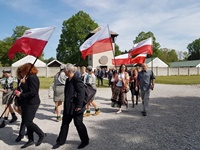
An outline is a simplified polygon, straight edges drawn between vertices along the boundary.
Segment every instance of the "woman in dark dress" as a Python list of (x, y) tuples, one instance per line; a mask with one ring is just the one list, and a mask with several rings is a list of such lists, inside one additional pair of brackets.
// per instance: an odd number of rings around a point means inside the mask
[[(34, 144), (37, 146), (39, 146), (43, 141), (46, 136), (46, 135), (33, 121), (34, 117), (35, 119), (36, 111), (38, 110), (40, 103), (39, 92), (39, 88), (40, 84), (39, 79), (37, 76), (38, 71), (36, 67), (30, 63), (26, 63), (18, 68), (20, 73), (23, 78), (21, 80), (21, 84), (20, 86), (22, 90), (22, 92), (18, 91), (17, 93), (16, 91), (16, 96), (20, 98), (21, 102), (22, 116), (22, 124), (26, 124), (25, 125), (27, 128), (28, 142), (24, 144), (21, 148), (25, 148), (29, 146)], [(38, 140), (35, 144), (33, 134), (34, 132), (39, 136)]]
[(137, 87), (136, 82), (138, 73), (136, 69), (135, 68), (132, 72), (132, 76), (130, 78), (130, 86), (131, 94), (132, 98), (131, 96), (132, 102), (132, 107), (136, 106), (135, 105), (134, 98), (135, 95), (136, 97), (136, 105), (138, 105), (138, 100), (139, 92), (138, 88), (139, 89), (138, 87), (136, 91), (136, 85)]

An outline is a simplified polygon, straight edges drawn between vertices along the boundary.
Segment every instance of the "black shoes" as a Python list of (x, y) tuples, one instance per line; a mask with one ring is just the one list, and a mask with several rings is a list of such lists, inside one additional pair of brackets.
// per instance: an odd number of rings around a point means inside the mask
[(22, 140), (24, 136), (20, 135), (15, 139), (15, 142), (20, 142), (21, 140), (21, 138)]
[(147, 115), (146, 111), (142, 111), (143, 116), (146, 116)]
[(15, 116), (13, 116), (11, 120), (8, 122), (11, 123), (15, 122), (18, 118)]
[(25, 148), (34, 144), (34, 141), (30, 140), (22, 146), (21, 145), (21, 149)]
[(4, 121), (0, 124), (0, 128), (4, 128), (7, 124), (7, 120), (2, 120)]
[(81, 149), (83, 148), (89, 144), (89, 141), (85, 142), (83, 142), (76, 148)]
[(44, 136), (39, 137), (38, 141), (36, 142), (35, 146), (39, 146), (43, 141), (46, 137), (47, 136), (45, 132), (43, 135)]
[(57, 144), (53, 145), (52, 149), (56, 149), (63, 145), (64, 144), (60, 144), (56, 143)]

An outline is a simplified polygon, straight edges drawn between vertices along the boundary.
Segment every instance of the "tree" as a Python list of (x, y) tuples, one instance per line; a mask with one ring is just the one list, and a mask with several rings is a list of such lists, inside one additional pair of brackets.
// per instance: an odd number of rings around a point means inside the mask
[(47, 64), (55, 59), (52, 57), (48, 58), (50, 59), (46, 59), (43, 61)]
[(198, 39), (197, 39), (191, 43), (190, 44), (189, 43), (187, 47), (189, 56), (188, 59), (189, 60), (199, 60), (200, 58), (200, 38)]
[(140, 32), (133, 42), (133, 44), (139, 43), (140, 41), (148, 39), (150, 37), (152, 37), (153, 41), (153, 44), (152, 42), (153, 46), (153, 57), (157, 57), (159, 55), (160, 51), (159, 52), (160, 44), (156, 42), (156, 38), (155, 38), (153, 33), (149, 31), (150, 32), (144, 33), (146, 32)]
[(189, 55), (186, 51), (184, 52), (183, 53), (183, 60), (188, 60)]
[(85, 40), (85, 39), (89, 34), (92, 31), (98, 27), (98, 24), (93, 21), (88, 14), (82, 11), (79, 11), (79, 12), (63, 22), (62, 33), (60, 37), (59, 43), (57, 49), (56, 48), (57, 54), (56, 53), (57, 60), (58, 60), (65, 63), (70, 63), (78, 65), (78, 66), (87, 65), (87, 61), (82, 58), (79, 48), (83, 43)]
[(176, 51), (173, 49), (161, 48), (159, 53), (158, 57), (166, 63), (173, 62), (174, 62), (178, 61), (178, 57)]
[(121, 55), (122, 52), (119, 50), (119, 47), (116, 43), (115, 46), (115, 56)]

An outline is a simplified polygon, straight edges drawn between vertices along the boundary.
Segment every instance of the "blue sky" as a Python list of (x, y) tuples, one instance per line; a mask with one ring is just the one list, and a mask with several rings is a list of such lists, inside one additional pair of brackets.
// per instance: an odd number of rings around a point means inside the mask
[(81, 10), (90, 15), (92, 19), (101, 26), (109, 25), (109, 28), (120, 35), (117, 38), (116, 43), (122, 51), (131, 49), (133, 45), (133, 41), (138, 34), (143, 31), (146, 32), (151, 31), (156, 38), (156, 41), (159, 42), (162, 48), (174, 49), (177, 51), (187, 51), (187, 45), (200, 37), (200, 0), (140, 0), (142, 1), (134, 0), (102, 0), (98, 1), (92, 0), (0, 0), (1, 21), (0, 26), (0, 41), (7, 37), (11, 36), (15, 27), (23, 25), (32, 28), (37, 28), (51, 26), (55, 26), (56, 28), (44, 50), (45, 55), (44, 58), (47, 59), (51, 57), (56, 57), (56, 49), (59, 42), (63, 21), (67, 20)]

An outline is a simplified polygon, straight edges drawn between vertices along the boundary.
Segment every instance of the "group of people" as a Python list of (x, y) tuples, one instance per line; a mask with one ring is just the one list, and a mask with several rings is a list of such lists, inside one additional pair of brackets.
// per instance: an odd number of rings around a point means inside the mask
[[(89, 138), (87, 129), (83, 122), (83, 117), (87, 117), (90, 116), (90, 105), (94, 106), (95, 110), (94, 116), (98, 115), (100, 114), (100, 110), (94, 100), (95, 96), (87, 103), (86, 108), (83, 104), (83, 98), (85, 97), (84, 84), (87, 83), (92, 85), (92, 87), (96, 89), (96, 75), (94, 74), (92, 66), (82, 67), (80, 72), (78, 72), (76, 67), (72, 64), (60, 65), (60, 70), (54, 77), (54, 81), (52, 85), (52, 88), (54, 92), (53, 97), (55, 104), (56, 121), (62, 121), (56, 144), (51, 148), (55, 149), (64, 144), (67, 138), (70, 123), (73, 119), (76, 128), (81, 141), (80, 145), (76, 148), (80, 149), (83, 148), (89, 144)], [(10, 70), (3, 70), (3, 76), (0, 81), (3, 88), (1, 91), (3, 92), (3, 99), (2, 103), (6, 105), (4, 119), (0, 126), (2, 128), (6, 126), (8, 119), (9, 111), (12, 116), (10, 123), (15, 122), (17, 118), (11, 105), (14, 100), (14, 109), (21, 115), (21, 122), (19, 134), (15, 141), (18, 142), (27, 134), (29, 140), (20, 148), (25, 148), (34, 144), (38, 146), (42, 143), (47, 136), (37, 124), (33, 122), (40, 103), (39, 91), (40, 83), (39, 79), (37, 75), (38, 71), (34, 65), (30, 63), (26, 63), (17, 69), (16, 78), (12, 77)], [(142, 114), (146, 117), (147, 113), (148, 102), (150, 94), (150, 90), (153, 90), (155, 82), (155, 77), (152, 70), (147, 70), (147, 64), (142, 64), (142, 71), (133, 70), (131, 74), (127, 72), (127, 67), (123, 63), (118, 70), (119, 71), (113, 70), (110, 82), (112, 93), (112, 106), (117, 106), (118, 108), (117, 114), (122, 113), (122, 106), (124, 103), (128, 109), (128, 105), (127, 94), (130, 89), (132, 96), (133, 106), (134, 108), (134, 96), (137, 92), (136, 101), (136, 105), (138, 102), (139, 92), (141, 97), (143, 106)], [(36, 133), (39, 137), (36, 143), (34, 140), (33, 133)], [(13, 85), (14, 81), (18, 83), (17, 89), (13, 90)], [(63, 107), (63, 115), (61, 118), (61, 111)], [(74, 95), (76, 92), (76, 98)]]
[[(114, 107), (118, 107), (119, 109), (116, 113), (118, 114), (122, 112), (122, 105), (126, 105), (126, 108), (128, 108), (127, 94), (130, 90), (131, 92), (132, 107), (133, 107), (138, 104), (139, 98), (139, 96), (142, 100), (143, 109), (142, 112), (143, 116), (147, 116), (148, 102), (149, 102), (150, 90), (154, 89), (155, 80), (155, 76), (152, 70), (147, 70), (147, 63), (146, 65), (145, 63), (141, 65), (141, 70), (140, 72), (137, 66), (133, 71), (128, 71), (126, 65), (122, 64), (119, 68), (119, 70), (113, 70), (112, 73), (112, 77), (110, 78), (110, 82), (112, 94), (111, 101), (112, 101), (111, 106)], [(136, 96), (136, 102), (135, 104), (134, 96)]]

